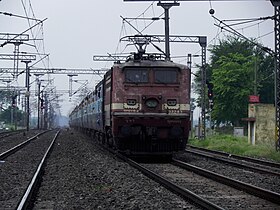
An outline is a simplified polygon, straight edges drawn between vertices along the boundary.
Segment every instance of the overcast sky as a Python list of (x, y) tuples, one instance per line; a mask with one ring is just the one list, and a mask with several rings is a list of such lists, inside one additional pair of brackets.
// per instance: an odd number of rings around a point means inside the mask
[[(126, 43), (119, 43), (119, 39), (123, 36), (130, 35), (135, 35), (136, 31), (128, 24), (123, 21), (120, 16), (127, 18), (141, 17), (142, 18), (158, 17), (162, 15), (163, 11), (162, 7), (157, 6), (157, 2), (124, 2), (121, 0), (103, 0), (99, 1), (87, 0), (78, 1), (70, 0), (42, 0), (38, 1), (24, 0), (2, 0), (0, 3), (0, 12), (5, 12), (17, 15), (25, 16), (24, 4), (28, 15), (31, 15), (30, 4), (36, 17), (41, 20), (48, 18), (43, 24), (43, 31), (40, 27), (36, 27), (34, 31), (36, 37), (44, 38), (44, 41), (37, 41), (39, 51), (43, 53), (43, 45), (45, 53), (50, 54), (49, 68), (88, 68), (98, 69), (106, 67), (110, 67), (111, 63), (97, 62), (92, 59), (93, 55), (105, 55), (109, 53), (121, 52), (125, 49)], [(223, 38), (227, 33), (213, 25), (216, 23), (209, 13), (209, 11), (212, 7), (215, 11), (215, 15), (219, 20), (254, 18), (270, 16), (274, 15), (274, 9), (270, 2), (265, 0), (259, 0), (255, 1), (245, 1), (223, 2), (219, 1), (187, 2), (181, 1), (179, 6), (170, 8), (170, 34), (176, 35), (197, 36), (207, 36), (209, 46), (217, 44), (219, 39)], [(263, 45), (274, 49), (273, 20), (253, 22), (249, 24), (236, 26), (234, 28), (239, 30), (239, 32), (250, 38), (257, 38)], [(0, 33), (21, 33), (29, 28), (27, 20), (17, 17), (0, 14)], [(129, 18), (130, 23), (144, 34), (164, 34), (164, 20), (156, 21), (147, 27), (152, 21), (144, 20), (131, 21)], [(200, 53), (200, 47), (196, 44), (185, 44), (171, 43), (171, 56), (183, 56), (189, 53), (194, 54)], [(55, 84), (58, 90), (66, 90), (69, 88), (67, 76), (52, 75), (55, 80)], [(81, 75), (75, 78), (76, 80), (89, 80), (89, 88), (92, 88), (100, 77), (90, 75), (85, 77)], [(74, 105), (65, 100), (63, 104), (62, 114), (67, 114)], [(13, 46), (7, 45), (0, 49), (0, 54), (13, 54)], [(21, 45), (19, 51), (36, 52), (34, 48), (29, 46)], [(13, 61), (0, 61), (0, 67), (13, 67)], [(23, 74), (15, 85), (24, 85), (24, 78)], [(178, 59), (173, 59), (177, 62), (186, 63), (185, 57)], [(73, 86), (73, 91), (81, 85), (76, 82)], [(129, 47), (126, 52), (131, 52), (135, 48)], [(193, 63), (200, 63), (200, 59), (195, 59)], [(43, 63), (38, 63), (36, 67), (43, 67)], [(164, 51), (164, 45), (159, 45)], [(156, 51), (151, 47), (149, 47), (153, 52)], [(6, 85), (0, 82), (0, 86)], [(19, 67), (24, 67), (22, 63)], [(67, 95), (63, 98), (67, 99)]]

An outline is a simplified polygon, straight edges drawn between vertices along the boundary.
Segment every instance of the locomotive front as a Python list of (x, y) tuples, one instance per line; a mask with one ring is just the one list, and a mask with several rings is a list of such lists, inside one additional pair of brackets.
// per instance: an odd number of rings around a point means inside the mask
[(122, 64), (115, 64), (111, 72), (111, 76), (105, 76), (107, 105), (105, 103), (105, 114), (107, 106), (107, 124), (114, 143), (119, 150), (134, 154), (171, 154), (185, 149), (186, 143), (188, 138), (190, 121), (190, 70), (184, 65), (174, 63), (170, 61), (151, 59), (137, 61), (133, 60), (128, 61)]

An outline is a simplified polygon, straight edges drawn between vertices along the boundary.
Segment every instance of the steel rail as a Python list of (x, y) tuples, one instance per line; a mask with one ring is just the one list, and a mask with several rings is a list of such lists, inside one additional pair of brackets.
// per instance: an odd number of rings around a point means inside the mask
[(53, 147), (54, 143), (58, 136), (61, 130), (58, 130), (58, 131), (55, 135), (51, 143), (38, 166), (36, 171), (33, 177), (24, 194), (21, 200), (18, 205), (17, 210), (27, 209), (30, 202), (31, 201), (34, 190), (38, 184), (39, 179), (41, 178), (43, 173), (43, 169), (46, 163), (46, 160), (50, 154), (51, 151)]
[(199, 150), (204, 151), (211, 153), (217, 154), (233, 158), (241, 160), (243, 160), (255, 163), (262, 165), (278, 168), (280, 168), (280, 163), (272, 162), (273, 161), (262, 160), (254, 158), (244, 156), (236, 155), (220, 151), (214, 150), (210, 150), (200, 147), (193, 146), (191, 145), (187, 145), (191, 148)]
[(226, 156), (220, 157), (211, 155), (204, 152), (193, 151), (191, 150), (186, 149), (185, 151), (189, 153), (194, 154), (199, 156), (204, 157), (217, 161), (227, 163), (234, 166), (239, 167), (237, 168), (247, 169), (261, 173), (266, 174), (274, 175), (275, 176), (279, 176), (280, 178), (280, 173), (278, 172), (272, 171), (265, 169), (257, 167), (244, 164), (239, 162), (234, 162), (236, 161), (228, 159), (224, 159), (225, 157)]
[(173, 164), (187, 170), (192, 171), (195, 173), (218, 182), (222, 183), (240, 190), (244, 191), (248, 193), (277, 204), (280, 204), (280, 194), (275, 192), (274, 192), (261, 188), (236, 180), (230, 178), (201, 168), (195, 166), (175, 159), (172, 159), (172, 164)]
[(12, 135), (17, 134), (23, 131), (25, 131), (25, 129), (20, 129), (22, 130), (8, 131), (0, 132), (0, 140), (4, 138)]
[(41, 135), (49, 131), (47, 130), (48, 131), (44, 131), (38, 134), (37, 134), (34, 136), (21, 143), (10, 149), (0, 154), (0, 160), (3, 160), (9, 156), (13, 154), (25, 146), (33, 140), (40, 136)]
[(118, 153), (115, 154), (121, 159), (125, 161), (130, 165), (143, 173), (143, 174), (152, 179), (171, 191), (177, 194), (185, 199), (189, 200), (203, 208), (211, 210), (222, 210), (223, 208), (203, 198), (191, 191), (187, 189), (181, 187), (172, 182), (157, 174), (153, 172), (145, 167), (130, 159)]

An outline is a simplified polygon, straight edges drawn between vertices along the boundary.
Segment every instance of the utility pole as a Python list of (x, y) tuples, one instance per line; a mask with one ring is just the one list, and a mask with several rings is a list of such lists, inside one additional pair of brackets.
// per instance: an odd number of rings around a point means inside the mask
[(45, 94), (44, 97), (44, 128), (45, 130), (49, 128), (48, 121), (48, 114), (49, 116), (48, 110), (48, 106), (49, 106), (47, 94)]
[(40, 93), (41, 91), (40, 90), (41, 82), (38, 78), (38, 97), (37, 98), (38, 102), (37, 107), (38, 105), (37, 112), (38, 112), (37, 115), (37, 128), (39, 131), (40, 127), (40, 102), (41, 104), (40, 97)]
[(41, 89), (40, 91), (41, 85), (41, 79), (40, 81), (39, 76), (45, 75), (43, 74), (37, 73), (33, 75), (37, 76), (36, 77), (37, 85), (38, 85), (37, 100), (38, 100), (37, 109), (38, 114), (37, 115), (37, 128), (39, 131), (40, 127), (40, 93)]
[(26, 131), (29, 131), (29, 126), (30, 110), (30, 101), (29, 103), (30, 95), (30, 76), (28, 64), (32, 61), (29, 60), (23, 60), (22, 62), (26, 64), (26, 89), (27, 87), (26, 96)]
[(44, 102), (44, 91), (41, 92), (40, 103), (40, 125), (41, 123), (40, 128), (43, 129), (44, 125), (44, 116), (43, 118), (44, 114), (43, 115), (44, 111), (44, 108), (43, 110)]
[(180, 4), (176, 2), (170, 3), (165, 3), (159, 2), (157, 5), (162, 7), (164, 9), (165, 17), (164, 16), (165, 24), (165, 48), (166, 60), (170, 60), (170, 51), (169, 34), (169, 9), (173, 6), (179, 6)]

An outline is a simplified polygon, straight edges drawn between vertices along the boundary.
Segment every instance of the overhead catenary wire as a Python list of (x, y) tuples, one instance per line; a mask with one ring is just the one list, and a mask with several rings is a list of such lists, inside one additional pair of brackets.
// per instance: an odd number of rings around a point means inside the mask
[[(28, 0), (29, 2), (29, 8), (32, 14), (32, 15), (34, 18), (35, 20), (35, 14), (32, 7), (30, 0)], [(24, 0), (21, 0), (22, 6), (23, 6), (26, 17), (28, 18), (28, 16), (27, 10), (25, 5), (23, 1)], [(36, 43), (35, 39), (34, 42), (35, 48), (37, 52), (38, 54), (39, 52), (39, 50), (36, 44)], [(33, 32), (33, 30), (30, 30), (31, 34), (34, 40), (35, 38), (36, 38), (36, 37)], [(29, 27), (31, 27), (31, 23), (29, 19), (28, 19), (28, 23)], [(45, 68), (46, 68), (46, 65), (43, 59), (40, 60), (42, 61)], [(44, 43), (43, 46), (43, 52), (45, 53)], [(41, 29), (38, 31), (43, 31), (43, 30), (42, 26)]]
[[(244, 39), (258, 47), (264, 51), (274, 56), (274, 51), (267, 47), (265, 47), (255, 42), (248, 38), (247, 37), (236, 30), (234, 29), (223, 21), (218, 19), (218, 18), (213, 15), (212, 16), (213, 18), (219, 22), (219, 24), (213, 24), (216, 26), (228, 32), (238, 36), (239, 37)], [(222, 27), (221, 25), (222, 23)]]
[[(138, 34), (143, 35), (143, 32), (152, 25), (155, 21), (160, 20), (164, 13), (163, 13), (159, 16), (157, 16), (155, 15), (154, 6), (155, 1), (153, 1), (146, 9), (134, 18), (125, 18), (121, 16), (122, 20), (122, 25), (120, 34), (119, 39), (115, 53), (115, 55), (117, 51), (120, 48), (122, 35), (125, 36), (129, 34), (127, 30), (125, 26), (125, 24), (129, 24), (131, 30), (131, 28), (137, 32)], [(144, 28), (143, 29), (139, 29), (137, 20), (142, 20), (147, 21), (145, 20), (150, 20), (152, 21), (148, 24), (145, 24)], [(152, 10), (153, 17), (152, 18), (148, 17), (146, 17), (146, 13), (150, 10)], [(151, 43), (153, 46), (161, 52), (165, 54), (158, 46), (156, 46), (152, 43)], [(128, 46), (129, 45), (125, 45), (124, 49), (120, 52), (123, 53)], [(135, 26), (131, 23), (134, 21), (136, 22), (136, 26)], [(131, 32), (130, 34), (132, 34), (132, 30)]]
[(0, 45), (0, 47), (3, 47), (10, 42), (14, 40), (18, 37), (22, 35), (33, 28), (37, 26), (37, 25), (42, 23), (46, 20), (48, 19), (46, 18), (42, 20), (37, 23), (24, 31), (21, 33), (17, 35), (16, 35), (12, 38), (6, 41)]
[(40, 19), (32, 18), (24, 16), (14, 14), (6, 12), (0, 12), (1, 15), (4, 15), (14, 17), (25, 19), (37, 21), (42, 21)]

